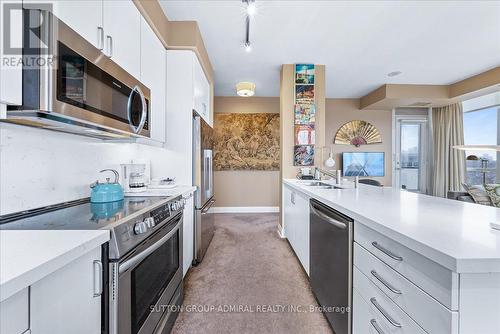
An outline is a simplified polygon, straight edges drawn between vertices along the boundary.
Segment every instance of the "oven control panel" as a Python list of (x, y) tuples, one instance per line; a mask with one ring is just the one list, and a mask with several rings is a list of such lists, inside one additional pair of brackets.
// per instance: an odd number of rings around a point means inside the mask
[[(158, 224), (162, 222), (172, 216), (178, 211), (183, 210), (184, 206), (184, 200), (180, 196), (168, 202), (164, 205), (150, 212), (151, 217), (145, 219), (144, 223), (149, 227), (153, 227)], [(149, 219), (149, 222), (146, 221)]]

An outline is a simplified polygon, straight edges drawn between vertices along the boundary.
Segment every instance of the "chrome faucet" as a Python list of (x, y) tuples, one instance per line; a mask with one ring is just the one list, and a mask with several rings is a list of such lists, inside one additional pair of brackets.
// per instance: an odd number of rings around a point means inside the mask
[[(340, 184), (342, 183), (342, 179), (341, 170), (331, 171), (321, 169), (317, 167), (316, 166), (314, 173), (314, 179), (320, 181), (322, 180), (322, 175), (326, 175), (336, 180), (336, 184)], [(353, 178), (354, 188), (358, 188), (359, 180), (359, 176), (354, 176)]]
[(339, 180), (333, 171), (329, 171), (321, 169), (317, 167), (315, 169), (314, 175), (314, 179), (319, 180), (321, 180), (322, 175), (326, 175), (332, 177), (332, 178), (337, 180), (337, 184)]

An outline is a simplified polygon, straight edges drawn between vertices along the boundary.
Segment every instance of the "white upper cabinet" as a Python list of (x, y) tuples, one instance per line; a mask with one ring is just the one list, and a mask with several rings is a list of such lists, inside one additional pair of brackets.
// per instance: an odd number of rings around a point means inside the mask
[[(4, 3), (0, 2), (0, 15), (1, 19), (0, 28), (0, 56), (2, 61), (0, 61), (0, 104), (5, 104), (22, 105), (22, 67), (19, 62), (21, 54), (13, 55), (5, 48), (7, 46), (4, 40), (4, 33), (8, 32), (4, 30), (7, 28), (3, 21), (4, 15), (10, 15), (10, 24), (9, 28), (10, 38), (10, 47), (14, 48), (18, 48), (22, 47), (22, 14), (20, 9), (21, 5), (21, 0), (8, 2), (13, 6), (18, 6), (19, 10), (12, 10), (8, 13), (4, 13)], [(0, 106), (0, 117), (4, 116), (1, 112), (6, 110)], [(12, 62), (8, 60), (12, 58)]]
[(132, 1), (127, 1), (105, 0), (103, 3), (103, 21), (105, 37), (105, 44), (104, 51), (106, 55), (110, 57), (124, 69), (136, 78), (140, 78), (140, 35), (141, 17), (140, 13)]
[(23, 0), (23, 7), (34, 6), (37, 4), (43, 4), (43, 9), (48, 4), (52, 6), (52, 11), (56, 16), (97, 48), (101, 50), (109, 57), (136, 78), (140, 78), (140, 59), (141, 15), (139, 11), (132, 0), (67, 0), (63, 1), (59, 0)]
[(143, 84), (150, 88), (151, 93), (150, 119), (149, 124), (151, 132), (151, 139), (163, 143), (166, 141), (166, 50), (161, 42), (148, 24), (145, 19), (141, 18), (141, 56), (141, 72), (140, 79)]
[[(103, 5), (102, 0), (89, 0), (61, 1), (59, 0), (50, 2), (53, 8), (53, 13), (62, 21), (96, 47), (102, 50), (104, 46), (104, 37), (102, 7)], [(48, 1), (40, 1), (44, 3)]]
[(210, 84), (205, 74), (196, 54), (193, 54), (193, 70), (194, 76), (193, 87), (194, 109), (208, 124), (212, 126), (211, 114), (210, 91)]

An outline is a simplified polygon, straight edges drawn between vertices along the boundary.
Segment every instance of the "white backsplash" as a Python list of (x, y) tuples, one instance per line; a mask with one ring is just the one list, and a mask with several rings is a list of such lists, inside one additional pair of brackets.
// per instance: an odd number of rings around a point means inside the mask
[[(0, 215), (38, 207), (77, 199), (90, 196), (90, 184), (97, 179), (104, 179), (104, 175), (99, 175), (99, 170), (106, 168), (119, 168), (120, 163), (129, 162), (133, 159), (145, 159), (151, 161), (151, 176), (155, 178), (165, 176), (177, 176), (172, 162), (176, 160), (176, 154), (164, 148), (132, 143), (111, 143), (96, 139), (9, 124), (0, 124)], [(180, 180), (183, 184), (187, 180)]]

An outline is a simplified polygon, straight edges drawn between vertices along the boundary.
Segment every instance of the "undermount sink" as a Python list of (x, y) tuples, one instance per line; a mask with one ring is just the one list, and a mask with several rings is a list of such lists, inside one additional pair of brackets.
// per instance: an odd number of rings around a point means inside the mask
[(301, 182), (298, 182), (301, 184), (307, 186), (316, 186), (323, 185), (324, 183), (317, 181), (305, 181)]
[(305, 182), (300, 182), (300, 184), (310, 187), (313, 187), (317, 189), (342, 189), (342, 188), (326, 183), (318, 181), (309, 181)]

